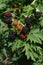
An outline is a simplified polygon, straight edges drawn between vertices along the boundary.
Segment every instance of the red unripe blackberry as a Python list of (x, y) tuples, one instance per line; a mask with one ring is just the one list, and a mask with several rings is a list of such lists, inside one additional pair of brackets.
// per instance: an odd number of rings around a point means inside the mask
[(17, 34), (17, 32), (12, 30), (9, 32), (8, 39), (10, 40), (14, 40), (16, 38)]
[(20, 34), (20, 38), (23, 39), (27, 38), (26, 37), (24, 34)]
[(12, 15), (11, 12), (6, 12), (4, 15), (4, 16), (9, 17), (13, 16)]

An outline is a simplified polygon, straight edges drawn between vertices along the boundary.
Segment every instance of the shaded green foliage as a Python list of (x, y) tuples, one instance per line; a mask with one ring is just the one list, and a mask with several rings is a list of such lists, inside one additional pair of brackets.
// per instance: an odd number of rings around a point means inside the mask
[[(28, 1), (30, 0), (0, 0), (0, 61), (4, 62), (3, 61), (7, 58), (12, 60), (9, 61), (14, 62), (12, 61), (17, 62), (18, 62), (19, 65), (18, 59), (19, 60), (21, 60), (21, 59), (23, 56), (24, 53), (27, 58), (25, 59), (29, 60), (31, 57), (31, 60), (34, 62), (31, 64), (30, 65), (34, 64), (32, 65), (42, 65), (43, 63), (43, 0), (41, 1), (42, 0), (36, 1), (38, 0), (34, 1), (36, 0), (33, 1), (33, 0)], [(21, 21), (21, 23), (25, 24), (25, 18), (29, 16), (33, 17), (32, 18), (32, 22), (31, 25), (30, 30), (26, 35), (26, 39), (23, 40), (18, 37), (13, 41), (11, 41), (8, 39), (8, 35), (10, 30), (16, 30), (16, 27), (11, 24), (12, 27), (8, 28), (8, 25), (2, 21), (3, 15), (5, 12), (6, 11), (11, 11), (12, 13), (12, 19), (16, 19), (15, 18)], [(39, 19), (35, 19), (34, 14), (33, 10), (34, 11), (35, 10), (40, 10), (38, 11), (42, 12), (42, 14), (40, 18)], [(17, 5), (17, 7), (13, 8), (12, 3)], [(17, 30), (18, 35), (19, 33), (21, 32)], [(23, 11), (19, 11), (19, 9), (21, 10)]]

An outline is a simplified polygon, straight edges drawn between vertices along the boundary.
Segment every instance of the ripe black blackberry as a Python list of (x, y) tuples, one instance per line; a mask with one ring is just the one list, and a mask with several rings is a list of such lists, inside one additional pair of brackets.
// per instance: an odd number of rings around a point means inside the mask
[(8, 25), (12, 23), (12, 21), (11, 17), (3, 17), (2, 21), (7, 24), (8, 24)]
[(29, 27), (31, 26), (31, 21), (32, 21), (31, 17), (26, 17), (25, 20), (26, 25)]
[(37, 18), (37, 19), (41, 17), (41, 12), (37, 11), (34, 13), (35, 18)]
[(26, 34), (28, 33), (29, 29), (26, 25), (22, 30), (21, 33)]
[(9, 32), (8, 39), (10, 40), (14, 40), (16, 38), (17, 34), (17, 32), (12, 30)]

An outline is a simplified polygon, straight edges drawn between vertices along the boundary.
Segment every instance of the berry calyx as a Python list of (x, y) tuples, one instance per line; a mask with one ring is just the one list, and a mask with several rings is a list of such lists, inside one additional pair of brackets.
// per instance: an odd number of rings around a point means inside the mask
[(27, 38), (26, 37), (24, 34), (20, 34), (20, 38), (23, 39)]
[(4, 16), (9, 17), (13, 16), (12, 15), (11, 12), (6, 12), (4, 15)]
[(9, 32), (8, 39), (10, 40), (14, 40), (16, 38), (17, 34), (17, 32), (12, 30)]

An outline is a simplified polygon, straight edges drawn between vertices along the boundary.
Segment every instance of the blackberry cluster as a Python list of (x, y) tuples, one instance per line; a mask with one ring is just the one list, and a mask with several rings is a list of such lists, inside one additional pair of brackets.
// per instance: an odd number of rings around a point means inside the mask
[(8, 39), (10, 40), (14, 40), (16, 38), (17, 34), (17, 32), (12, 30), (9, 32)]
[[(33, 19), (32, 19), (31, 15), (30, 17), (26, 17), (25, 20), (25, 26), (23, 27), (21, 33), (20, 34), (20, 38), (25, 39), (26, 38), (26, 34), (30, 31), (30, 26), (32, 25), (32, 21), (34, 20), (34, 21), (38, 19), (41, 17), (41, 13), (36, 11), (34, 12), (35, 20)], [(3, 19), (2, 19), (4, 23), (8, 24), (8, 26), (10, 26), (12, 22), (12, 18), (11, 20), (12, 15), (11, 12), (6, 12), (4, 15)], [(10, 31), (8, 37), (10, 40), (14, 40), (16, 38), (17, 34), (17, 32), (15, 31)], [(18, 8), (16, 12), (18, 16), (19, 12), (18, 14), (19, 11)], [(13, 21), (14, 25), (19, 23), (17, 22), (16, 24), (16, 20), (14, 23)], [(21, 29), (20, 27), (22, 26), (19, 27), (18, 25), (19, 30), (20, 29)]]

